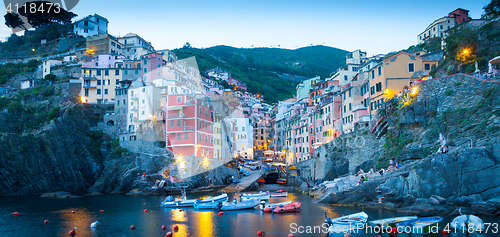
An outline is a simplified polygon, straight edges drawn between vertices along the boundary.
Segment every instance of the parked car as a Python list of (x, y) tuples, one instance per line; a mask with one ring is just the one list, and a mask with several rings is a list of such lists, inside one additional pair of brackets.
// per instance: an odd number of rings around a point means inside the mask
[(237, 179), (232, 182), (235, 184), (241, 183), (239, 182), (242, 180), (239, 179)]
[(245, 172), (244, 175), (245, 176), (250, 176), (250, 173), (249, 172)]

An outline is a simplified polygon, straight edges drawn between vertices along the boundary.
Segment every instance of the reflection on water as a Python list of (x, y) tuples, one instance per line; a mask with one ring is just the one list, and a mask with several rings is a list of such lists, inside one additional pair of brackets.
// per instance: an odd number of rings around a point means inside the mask
[[(263, 231), (268, 236), (287, 236), (293, 230), (291, 225), (302, 226), (304, 232), (308, 227), (312, 230), (316, 229), (316, 233), (304, 234), (296, 233), (295, 236), (328, 236), (319, 230), (324, 221), (325, 212), (332, 218), (361, 211), (361, 208), (349, 208), (320, 203), (313, 203), (310, 197), (296, 193), (290, 193), (287, 198), (271, 198), (270, 203), (283, 202), (289, 200), (302, 202), (301, 212), (276, 214), (261, 212), (258, 208), (239, 211), (228, 211), (222, 216), (217, 215), (217, 211), (207, 210), (200, 211), (187, 207), (180, 209), (171, 209), (159, 207), (160, 202), (166, 197), (152, 196), (138, 196), (112, 195), (92, 196), (73, 199), (44, 199), (37, 197), (0, 197), (0, 236), (4, 237), (17, 236), (67, 236), (69, 230), (77, 226), (77, 236), (107, 237), (112, 236), (165, 236), (166, 232), (172, 231), (175, 236), (199, 236), (203, 237), (218, 236), (228, 237), (235, 236), (256, 236), (257, 231)], [(375, 209), (365, 209), (371, 220), (404, 215), (404, 213)], [(486, 223), (498, 223), (498, 217), (482, 217)], [(352, 236), (373, 237), (377, 234), (358, 233)], [(96, 229), (91, 229), (89, 224), (95, 221), (101, 222)], [(454, 218), (450, 216), (443, 216), (445, 225)], [(465, 237), (465, 234), (451, 234), (447, 237)], [(9, 213), (20, 212), (21, 216), (14, 216)], [(175, 224), (179, 227), (178, 232), (173, 231)], [(398, 234), (397, 237), (407, 237), (411, 235)], [(136, 226), (136, 230), (129, 230), (132, 224)], [(482, 236), (488, 237), (497, 235), (490, 233)], [(42, 224), (45, 219), (49, 220), (50, 224)], [(104, 210), (104, 214), (99, 213), (100, 208)], [(166, 226), (166, 230), (161, 229), (162, 224)], [(382, 234), (382, 237), (389, 237), (389, 234)], [(334, 234), (333, 236), (343, 236), (343, 234)], [(193, 195), (187, 195), (191, 198), (197, 198)], [(438, 237), (442, 234), (429, 236)], [(143, 209), (149, 209), (146, 214)], [(211, 196), (218, 195), (214, 192)], [(75, 214), (70, 213), (74, 210)]]

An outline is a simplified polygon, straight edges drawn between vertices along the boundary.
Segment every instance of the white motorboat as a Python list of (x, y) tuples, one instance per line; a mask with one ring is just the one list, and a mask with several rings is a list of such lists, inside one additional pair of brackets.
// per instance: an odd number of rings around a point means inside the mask
[(328, 218), (325, 212), (325, 221), (329, 226), (329, 233), (346, 233), (362, 228), (364, 228), (365, 223), (367, 222), (368, 216), (365, 212), (359, 212), (349, 215), (340, 217), (333, 219)]
[(485, 227), (483, 221), (478, 217), (474, 215), (462, 215), (455, 217), (450, 224), (450, 227), (456, 230), (458, 230), (462, 233), (466, 233), (461, 231), (467, 231), (467, 233), (474, 231), (480, 233), (485, 230), (484, 229)]
[(250, 199), (257, 199), (255, 198), (262, 200), (269, 200), (271, 198), (271, 194), (264, 192), (260, 191), (262, 192), (250, 194), (244, 193), (241, 197), (241, 199), (242, 201)]

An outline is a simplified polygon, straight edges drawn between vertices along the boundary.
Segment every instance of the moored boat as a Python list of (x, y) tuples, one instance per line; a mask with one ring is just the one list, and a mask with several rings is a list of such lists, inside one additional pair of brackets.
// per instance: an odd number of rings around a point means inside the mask
[(416, 234), (428, 234), (432, 232), (438, 232), (439, 227), (439, 223), (443, 220), (442, 219), (441, 217), (435, 216), (437, 217), (428, 217), (418, 218), (410, 220), (397, 223), (396, 225), (398, 228), (402, 227), (401, 231), (408, 232), (408, 234), (411, 230), (411, 233)]
[(325, 212), (325, 221), (329, 226), (329, 232), (332, 233), (344, 233), (363, 228), (368, 218), (368, 215), (364, 212), (359, 212), (352, 214), (332, 219), (328, 218)]
[(288, 192), (287, 191), (283, 192), (283, 190), (278, 190), (278, 191), (270, 193), (271, 197), (271, 198), (286, 197), (288, 196)]
[(269, 193), (263, 192), (262, 191), (258, 193), (254, 193), (250, 194), (244, 193), (241, 197), (242, 200), (254, 199), (257, 198), (261, 200), (268, 200), (272, 197), (271, 196)]
[(390, 227), (396, 227), (396, 224), (400, 222), (411, 220), (418, 218), (417, 216), (404, 216), (400, 217), (396, 217), (381, 219), (377, 220), (369, 221), (370, 225), (374, 227), (378, 226), (383, 228)]
[(224, 203), (221, 208), (222, 212), (223, 211), (240, 210), (249, 209), (256, 207), (260, 203), (260, 199), (256, 198), (252, 199), (249, 199), (244, 201), (238, 202), (232, 202)]
[(270, 208), (274, 209), (274, 207), (281, 205), (286, 205), (292, 203), (292, 201), (290, 200), (287, 201), (278, 203), (269, 204), (271, 203), (266, 203), (263, 201), (261, 201), (260, 206), (259, 204), (260, 209)]
[(282, 213), (291, 212), (295, 212), (299, 210), (301, 206), (301, 203), (299, 202), (295, 202), (285, 205), (281, 205), (277, 206), (272, 210), (274, 214), (275, 213)]
[(450, 228), (457, 230), (458, 230), (462, 233), (479, 232), (479, 233), (483, 231), (485, 227), (483, 221), (478, 217), (474, 215), (462, 215), (455, 217), (450, 224)]
[(167, 197), (160, 205), (160, 206), (168, 208), (171, 207), (193, 207), (195, 203), (209, 203), (213, 202), (217, 203), (219, 201), (227, 201), (228, 197), (226, 193), (224, 191), (222, 194), (214, 197), (209, 196), (208, 198), (200, 199), (187, 199), (184, 193), (182, 197), (180, 200), (176, 198), (173, 202), (171, 196)]
[(227, 202), (227, 198), (226, 200), (214, 202), (204, 203), (198, 203), (198, 202), (194, 204), (194, 208), (197, 209), (216, 209), (216, 208), (219, 204), (219, 202), (223, 204)]

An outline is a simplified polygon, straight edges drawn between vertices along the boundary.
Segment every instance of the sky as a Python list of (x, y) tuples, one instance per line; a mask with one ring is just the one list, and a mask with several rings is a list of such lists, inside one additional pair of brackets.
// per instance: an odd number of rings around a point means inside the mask
[[(122, 36), (130, 32), (136, 33), (153, 44), (156, 50), (180, 48), (187, 42), (198, 48), (222, 45), (247, 48), (256, 47), (276, 47), (292, 49), (313, 45), (325, 45), (351, 51), (358, 49), (366, 51), (369, 56), (401, 50), (417, 43), (417, 35), (435, 20), (458, 8), (470, 10), (470, 16), (474, 19), (480, 18), (484, 8), (491, 0), (420, 0), (416, 1), (400, 0), (358, 0), (354, 1), (322, 0), (287, 0), (160, 0), (142, 1), (120, 0), (81, 0), (71, 11), (78, 15), (76, 20), (95, 13), (107, 18), (109, 22), (108, 31), (115, 36)], [(4, 24), (0, 24), (0, 40), (5, 40), (12, 31)], [(5, 15), (5, 9), (1, 8), (0, 14)]]

